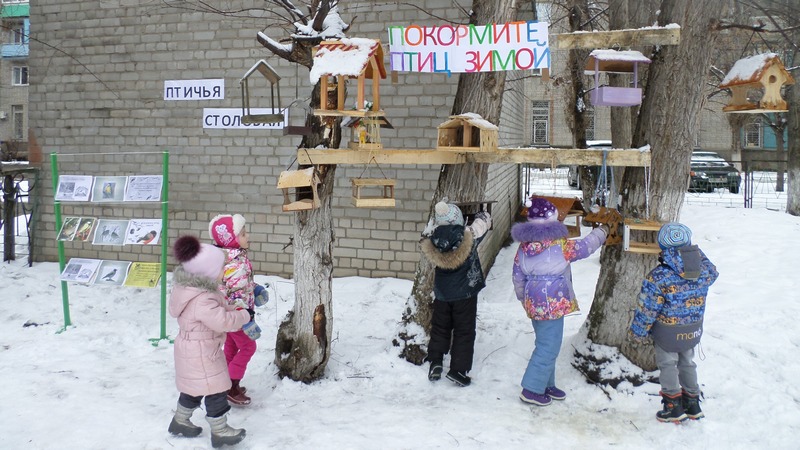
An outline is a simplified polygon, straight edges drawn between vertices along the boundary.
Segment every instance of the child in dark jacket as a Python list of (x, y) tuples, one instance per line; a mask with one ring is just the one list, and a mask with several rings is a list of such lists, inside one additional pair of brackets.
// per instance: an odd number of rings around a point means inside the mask
[(704, 415), (699, 405), (700, 390), (694, 360), (694, 347), (700, 342), (706, 299), (709, 287), (719, 277), (716, 268), (696, 245), (691, 245), (691, 230), (681, 223), (667, 223), (661, 227), (657, 237), (661, 252), (659, 258), (660, 264), (649, 273), (643, 283), (638, 302), (638, 307), (629, 330), (629, 337), (640, 343), (648, 343), (651, 336), (654, 344), (656, 363), (660, 371), (661, 396), (664, 408), (656, 414), (657, 420), (664, 422), (678, 422), (688, 419), (701, 419)]
[(535, 334), (535, 347), (521, 382), (522, 391), (519, 397), (523, 402), (546, 407), (553, 400), (564, 400), (567, 394), (555, 385), (555, 368), (563, 337), (564, 316), (579, 310), (572, 283), (571, 262), (586, 258), (600, 248), (608, 234), (608, 228), (604, 225), (594, 229), (583, 239), (569, 240), (567, 227), (558, 220), (558, 209), (545, 198), (533, 198), (528, 209), (528, 221), (514, 225), (511, 232), (512, 238), (520, 243), (514, 262), (512, 277), (516, 296), (521, 303), (531, 321)]
[(467, 374), (472, 367), (476, 329), (477, 301), (478, 294), (485, 284), (482, 268), (476, 248), (491, 226), (491, 216), (485, 211), (478, 212), (471, 226), (465, 226), (463, 214), (456, 205), (440, 202), (435, 205), (434, 228), (430, 235), (421, 241), (422, 253), (435, 265), (434, 298), (431, 334), (426, 361), (430, 362), (428, 377), (430, 381), (440, 380), (443, 370), (444, 354), (451, 353), (450, 368), (446, 377), (459, 386), (468, 386), (472, 380)]

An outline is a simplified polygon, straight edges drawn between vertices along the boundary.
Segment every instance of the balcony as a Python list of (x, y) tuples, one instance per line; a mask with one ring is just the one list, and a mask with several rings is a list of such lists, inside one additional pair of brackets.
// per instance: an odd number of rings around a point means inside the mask
[(29, 55), (29, 44), (3, 44), (0, 48), (0, 56), (3, 58), (27, 58)]

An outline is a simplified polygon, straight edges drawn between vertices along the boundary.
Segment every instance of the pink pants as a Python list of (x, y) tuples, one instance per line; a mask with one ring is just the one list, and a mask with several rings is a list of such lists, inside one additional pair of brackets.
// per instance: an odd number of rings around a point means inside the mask
[(254, 354), (257, 348), (256, 341), (250, 339), (241, 329), (235, 332), (228, 332), (223, 350), (226, 358), (230, 378), (234, 380), (241, 380), (245, 373), (248, 363)]

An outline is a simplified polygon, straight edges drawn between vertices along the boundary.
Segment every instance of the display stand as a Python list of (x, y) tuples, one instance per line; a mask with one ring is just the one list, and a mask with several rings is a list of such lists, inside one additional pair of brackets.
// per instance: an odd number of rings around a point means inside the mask
[[(160, 313), (160, 337), (148, 339), (156, 347), (161, 340), (170, 340), (166, 333), (166, 266), (167, 256), (168, 218), (169, 152), (164, 152), (154, 152), (130, 153), (137, 155), (162, 155), (162, 181), (160, 202), (161, 206), (161, 251), (160, 274), (160, 292), (161, 296)], [(64, 325), (57, 333), (65, 331), (71, 324), (69, 298), (69, 287), (67, 281), (61, 280), (62, 299), (64, 319)], [(58, 190), (59, 183), (58, 160), (58, 154), (52, 152), (50, 156), (54, 195)], [(64, 241), (58, 240), (57, 244), (60, 274), (64, 271), (66, 265), (64, 245)], [(62, 219), (61, 200), (54, 200), (55, 222), (56, 230), (60, 230), (63, 224)], [(89, 154), (65, 154), (61, 156), (93, 156), (104, 155), (99, 153)], [(114, 156), (121, 156), (115, 152)]]

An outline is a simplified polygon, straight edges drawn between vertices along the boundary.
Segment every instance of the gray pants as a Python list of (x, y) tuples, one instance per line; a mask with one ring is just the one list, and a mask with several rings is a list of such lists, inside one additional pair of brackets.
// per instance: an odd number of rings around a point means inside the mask
[(660, 371), (659, 379), (661, 386), (661, 391), (668, 396), (673, 396), (681, 393), (681, 387), (689, 394), (696, 395), (700, 393), (699, 386), (697, 380), (696, 364), (693, 362), (694, 354), (694, 348), (681, 352), (668, 352), (654, 344), (656, 363)]

